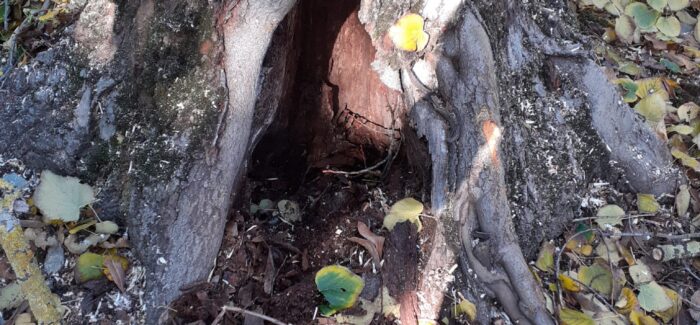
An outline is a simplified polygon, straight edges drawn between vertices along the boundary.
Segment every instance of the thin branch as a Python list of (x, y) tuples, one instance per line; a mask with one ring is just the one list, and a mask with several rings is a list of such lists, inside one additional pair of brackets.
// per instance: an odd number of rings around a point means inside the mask
[(241, 313), (253, 316), (259, 318), (277, 325), (290, 325), (292, 324), (285, 323), (274, 318), (252, 311), (247, 310), (233, 306), (223, 306), (221, 311), (214, 321), (213, 321), (212, 325), (216, 325), (220, 324), (224, 316), (228, 311)]

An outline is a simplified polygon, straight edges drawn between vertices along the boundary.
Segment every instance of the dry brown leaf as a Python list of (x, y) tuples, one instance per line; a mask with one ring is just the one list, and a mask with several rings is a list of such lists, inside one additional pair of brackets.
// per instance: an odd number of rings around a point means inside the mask
[(277, 272), (274, 264), (274, 260), (272, 250), (268, 248), (268, 256), (264, 279), (264, 286), (263, 288), (265, 293), (271, 294), (273, 290), (274, 281)]
[(349, 240), (358, 244), (359, 244), (369, 251), (369, 252), (373, 259), (373, 262), (378, 266), (381, 260), (375, 247), (369, 240), (364, 239), (356, 237), (350, 237)]
[(108, 280), (109, 279), (114, 282), (121, 292), (124, 293), (125, 291), (125, 273), (121, 263), (110, 257), (106, 256), (103, 263), (109, 272)]
[(371, 231), (367, 225), (360, 221), (359, 220), (357, 225), (358, 231), (363, 237), (371, 242), (375, 247), (379, 258), (381, 258), (383, 254), (383, 249), (385, 238), (381, 236), (375, 234)]

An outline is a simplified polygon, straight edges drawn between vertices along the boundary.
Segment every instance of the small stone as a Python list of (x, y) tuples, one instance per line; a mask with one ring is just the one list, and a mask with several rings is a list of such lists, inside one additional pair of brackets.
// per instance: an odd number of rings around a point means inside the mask
[(56, 273), (60, 271), (64, 264), (65, 258), (63, 249), (61, 245), (56, 245), (48, 248), (46, 256), (43, 267), (45, 273), (50, 274)]

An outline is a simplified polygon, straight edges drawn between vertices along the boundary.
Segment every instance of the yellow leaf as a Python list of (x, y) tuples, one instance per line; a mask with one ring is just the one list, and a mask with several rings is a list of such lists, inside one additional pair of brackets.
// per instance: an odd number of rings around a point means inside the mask
[(96, 220), (92, 220), (83, 223), (70, 229), (69, 232), (69, 234), (74, 234), (91, 226), (95, 224), (96, 224)]
[(423, 50), (426, 46), (430, 37), (423, 29), (424, 25), (424, 21), (423, 17), (417, 14), (407, 14), (399, 19), (389, 30), (389, 35), (395, 47), (402, 50), (412, 52)]
[(581, 312), (574, 310), (565, 308), (560, 310), (559, 317), (564, 325), (595, 325), (594, 320), (589, 316)]
[(654, 312), (655, 315), (662, 319), (663, 323), (670, 323), (673, 318), (677, 315), (680, 310), (682, 302), (678, 294), (673, 290), (669, 288), (661, 286), (666, 294), (671, 300), (673, 305), (668, 309), (658, 312)]
[(38, 20), (43, 23), (46, 23), (55, 20), (56, 16), (59, 12), (59, 11), (55, 9), (50, 9), (52, 10), (48, 10), (45, 14), (38, 17)]
[(579, 292), (581, 289), (579, 284), (575, 280), (570, 277), (563, 274), (559, 274), (559, 280), (563, 289), (572, 292)]
[(454, 309), (454, 313), (455, 317), (456, 317), (460, 315), (466, 315), (469, 320), (470, 321), (474, 321), (476, 318), (476, 312), (477, 312), (475, 304), (474, 304), (470, 301), (466, 299), (461, 299), (460, 303), (456, 305)]
[(618, 300), (615, 305), (621, 313), (626, 314), (630, 313), (632, 310), (637, 309), (638, 305), (637, 297), (634, 293), (630, 288), (624, 287), (621, 292)]
[(652, 94), (660, 94), (664, 101), (669, 99), (669, 96), (664, 85), (664, 81), (661, 78), (656, 77), (652, 78), (648, 78), (642, 79), (635, 81), (638, 86), (636, 94), (640, 98), (644, 98)]
[(543, 243), (538, 256), (535, 266), (539, 269), (543, 271), (549, 271), (553, 269), (554, 261), (554, 254), (555, 248), (553, 244), (548, 241), (543, 242)]
[(392, 206), (388, 215), (384, 219), (383, 226), (391, 231), (397, 223), (400, 223), (405, 221), (409, 221), (415, 224), (420, 232), (422, 225), (419, 218), (420, 213), (422, 212), (424, 207), (422, 203), (412, 198), (406, 198), (397, 202)]
[(643, 98), (636, 104), (634, 108), (651, 123), (656, 123), (662, 120), (667, 112), (666, 105), (666, 101), (661, 93), (653, 93)]
[(655, 213), (659, 211), (660, 207), (659, 203), (655, 199), (654, 195), (650, 194), (637, 194), (637, 204), (639, 212), (644, 213)]
[(658, 322), (653, 318), (639, 311), (635, 310), (632, 310), (629, 316), (630, 322), (634, 325), (658, 325)]

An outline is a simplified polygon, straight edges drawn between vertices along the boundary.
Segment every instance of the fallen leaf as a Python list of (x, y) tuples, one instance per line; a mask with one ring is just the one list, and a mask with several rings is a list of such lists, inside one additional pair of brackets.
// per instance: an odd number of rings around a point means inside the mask
[(111, 221), (103, 221), (105, 222), (100, 222), (95, 224), (95, 231), (96, 233), (107, 234), (114, 234), (118, 232), (119, 228), (117, 224)]
[(688, 7), (691, 1), (687, 0), (668, 0), (668, 8), (673, 11), (677, 11), (682, 10)]
[(653, 312), (654, 311), (663, 311), (672, 307), (674, 302), (670, 299), (667, 295), (663, 288), (654, 281), (646, 283), (639, 286), (639, 293), (637, 297), (641, 308), (647, 311)]
[(572, 292), (578, 292), (582, 289), (581, 288), (578, 282), (577, 282), (572, 278), (568, 276), (563, 274), (559, 274), (559, 280), (562, 288), (565, 290)]
[(80, 209), (86, 205), (91, 203), (95, 200), (93, 190), (89, 185), (81, 184), (77, 178), (59, 176), (48, 170), (41, 172), (40, 182), (33, 197), (35, 203), (45, 217), (50, 220), (60, 220), (64, 222), (75, 221), (79, 220)]
[(466, 315), (469, 321), (474, 321), (476, 318), (477, 308), (476, 310), (476, 305), (470, 301), (466, 299), (461, 299), (461, 301), (455, 306), (454, 313), (455, 317), (459, 316), (460, 315)]
[(281, 218), (289, 222), (296, 222), (301, 220), (301, 212), (299, 206), (296, 202), (288, 200), (280, 200), (277, 205), (279, 213)]
[(417, 226), (419, 233), (422, 227), (419, 217), (420, 214), (424, 208), (422, 203), (412, 198), (405, 198), (395, 203), (392, 206), (388, 215), (384, 219), (383, 226), (391, 231), (397, 223), (408, 221), (413, 223)]
[(594, 264), (591, 266), (581, 266), (578, 272), (579, 281), (580, 281), (590, 287), (602, 294), (606, 296), (610, 295), (612, 288), (612, 273), (607, 269), (598, 264)]
[(679, 312), (681, 308), (682, 302), (677, 292), (669, 288), (662, 286), (663, 290), (672, 302), (672, 307), (669, 308), (663, 311), (657, 312), (653, 312), (656, 316), (662, 319), (663, 323), (670, 323), (676, 316)]
[(607, 225), (613, 226), (616, 225), (622, 225), (622, 221), (625, 214), (624, 210), (618, 206), (613, 204), (609, 204), (600, 208), (597, 213), (597, 217), (595, 220), (599, 227), (604, 230), (607, 229)]
[(672, 148), (671, 153), (673, 157), (680, 160), (683, 165), (696, 171), (700, 171), (700, 164), (697, 160), (686, 153), (676, 148)]
[(656, 123), (662, 120), (666, 113), (666, 103), (662, 95), (658, 93), (654, 93), (641, 99), (634, 107), (637, 112), (643, 116), (651, 123)]
[(381, 236), (375, 234), (371, 231), (367, 225), (360, 221), (359, 220), (357, 225), (358, 231), (361, 235), (372, 243), (376, 249), (380, 259), (383, 254), (383, 249), (385, 238)]
[(667, 17), (660, 17), (657, 19), (656, 26), (661, 32), (667, 36), (672, 37), (676, 37), (680, 35), (681, 29), (681, 25), (679, 20), (674, 16), (669, 16)]
[(688, 210), (690, 202), (690, 194), (687, 185), (682, 185), (679, 187), (679, 191), (676, 197), (675, 204), (678, 216), (685, 216)]
[(688, 310), (690, 313), (692, 318), (697, 321), (700, 321), (700, 307), (696, 307), (696, 306), (700, 306), (700, 290), (696, 290), (693, 295), (692, 295), (690, 300), (693, 305), (689, 306)]
[(637, 193), (637, 204), (639, 212), (644, 213), (654, 213), (659, 212), (660, 206), (652, 194), (645, 194)]
[(268, 248), (268, 253), (267, 262), (265, 270), (264, 280), (263, 287), (265, 294), (271, 294), (273, 290), (274, 282), (277, 272), (277, 268), (275, 267), (273, 255), (272, 250)]
[(596, 249), (596, 253), (599, 257), (608, 262), (612, 263), (613, 265), (617, 265), (622, 258), (620, 256), (617, 250), (615, 243), (612, 239), (607, 238), (603, 238), (603, 241), (599, 243)]
[(428, 45), (429, 36), (423, 29), (424, 25), (424, 21), (423, 17), (417, 14), (407, 14), (399, 19), (389, 30), (389, 35), (395, 47), (404, 51), (414, 52), (423, 50)]
[(638, 301), (636, 296), (630, 288), (624, 287), (621, 291), (620, 295), (615, 305), (621, 313), (625, 314), (629, 314), (630, 312), (638, 307)]
[(653, 281), (655, 280), (652, 273), (648, 266), (644, 264), (641, 261), (636, 264), (629, 267), (628, 271), (629, 271), (630, 276), (635, 284), (639, 285)]
[(543, 271), (552, 271), (554, 263), (554, 256), (555, 248), (554, 244), (548, 241), (544, 241), (542, 245), (539, 252), (535, 265), (537, 268)]
[(78, 257), (74, 272), (75, 272), (75, 276), (76, 282), (81, 283), (101, 278), (104, 274), (102, 269), (104, 262), (104, 257), (103, 255), (87, 252), (82, 254)]
[(381, 259), (374, 244), (368, 240), (356, 237), (351, 237), (347, 239), (349, 240), (356, 243), (361, 245), (362, 246), (369, 252), (372, 257), (373, 261), (374, 264), (378, 266), (381, 260)]
[(117, 259), (108, 256), (104, 258), (104, 265), (108, 271), (108, 275), (107, 278), (116, 284), (116, 285), (123, 294), (125, 290), (125, 271), (121, 264)]
[(566, 325), (595, 325), (594, 320), (589, 316), (581, 312), (574, 310), (565, 308), (560, 310), (559, 315), (560, 320)]
[(658, 322), (650, 316), (646, 315), (642, 312), (640, 311), (634, 310), (630, 312), (629, 318), (632, 325), (658, 325)]
[(82, 230), (86, 229), (93, 225), (97, 223), (97, 221), (95, 220), (89, 220), (87, 221), (82, 223), (72, 228), (70, 228), (69, 233), (70, 234), (75, 234)]
[(321, 292), (328, 304), (320, 306), (319, 309), (324, 316), (330, 316), (340, 310), (351, 307), (356, 301), (364, 286), (364, 282), (361, 277), (357, 276), (345, 267), (337, 265), (326, 266), (317, 272), (315, 278), (317, 289)]

